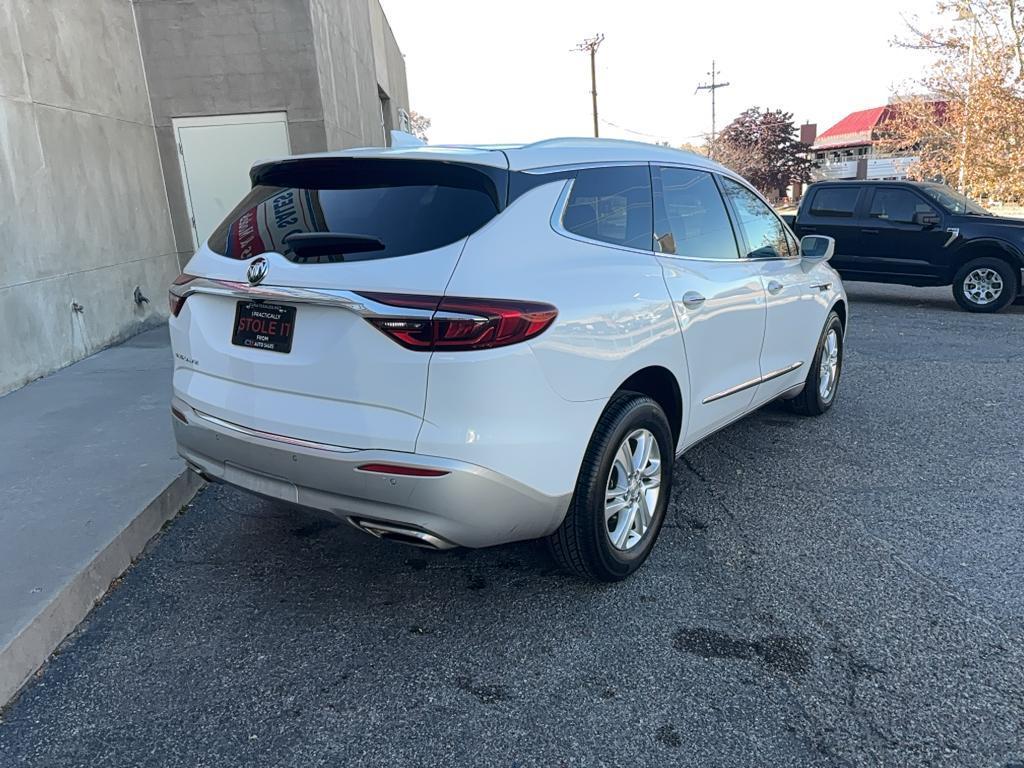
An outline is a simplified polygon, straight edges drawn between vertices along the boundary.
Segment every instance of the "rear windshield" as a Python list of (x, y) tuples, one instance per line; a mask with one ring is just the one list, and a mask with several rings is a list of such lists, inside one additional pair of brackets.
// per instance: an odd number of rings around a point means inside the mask
[(248, 259), (268, 251), (278, 252), (296, 263), (318, 263), (380, 259), (428, 251), (458, 241), (482, 227), (503, 208), (508, 172), (480, 166), (419, 160), (393, 160), (346, 158), (317, 159), (283, 161), (254, 168), (252, 174), (253, 188), (210, 237), (208, 246), (217, 253), (234, 259)]

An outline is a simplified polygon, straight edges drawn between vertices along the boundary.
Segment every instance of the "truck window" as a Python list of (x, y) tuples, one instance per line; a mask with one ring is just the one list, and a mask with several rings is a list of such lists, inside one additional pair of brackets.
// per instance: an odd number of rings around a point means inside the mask
[(860, 190), (860, 187), (827, 187), (817, 190), (811, 202), (810, 211), (811, 215), (826, 217), (853, 217)]

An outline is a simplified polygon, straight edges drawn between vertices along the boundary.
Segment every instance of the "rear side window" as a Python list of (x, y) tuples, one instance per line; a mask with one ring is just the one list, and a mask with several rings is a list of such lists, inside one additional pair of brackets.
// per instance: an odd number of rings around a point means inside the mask
[(568, 231), (583, 237), (616, 245), (645, 250), (652, 250), (652, 195), (649, 167), (642, 165), (583, 169), (578, 172), (562, 219), (562, 225)]
[(915, 214), (922, 213), (938, 214), (935, 209), (915, 194), (907, 190), (898, 188), (880, 188), (875, 191), (870, 210), (870, 217), (898, 223), (915, 224)]
[(326, 159), (285, 161), (254, 169), (252, 190), (210, 237), (209, 246), (214, 251), (230, 258), (247, 259), (272, 250), (298, 263), (326, 263), (387, 258), (428, 251), (458, 241), (482, 227), (501, 210), (506, 171), (430, 161), (330, 158)]
[(811, 202), (810, 213), (815, 216), (832, 217), (853, 217), (860, 189), (856, 187), (826, 187), (816, 191), (814, 197)]
[(680, 168), (664, 167), (656, 170), (655, 195), (655, 247), (659, 252), (687, 257), (724, 260), (737, 259), (739, 255), (735, 238), (723, 200), (711, 175), (705, 172)]

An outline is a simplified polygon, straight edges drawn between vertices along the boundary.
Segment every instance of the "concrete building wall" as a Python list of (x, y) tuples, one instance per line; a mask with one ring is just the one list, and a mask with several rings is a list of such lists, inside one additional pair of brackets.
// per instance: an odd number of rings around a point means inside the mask
[[(324, 151), (327, 147), (317, 65), (311, 41), (313, 33), (307, 0), (135, 0), (141, 46), (145, 59), (153, 111), (178, 249), (184, 256), (192, 255), (193, 245), (172, 122), (174, 118), (266, 112), (286, 112), (292, 152)], [(349, 0), (331, 0), (346, 4)]]
[(399, 109), (409, 111), (409, 101), (404, 57), (381, 6), (379, 0), (368, 0), (369, 5), (373, 43), (374, 59), (377, 81), (388, 98), (387, 107), (391, 124), (397, 129), (400, 125), (398, 114)]
[(366, 0), (351, 0), (341, 3), (336, 0), (309, 0), (314, 32), (314, 42), (328, 148), (333, 149), (370, 145), (380, 146), (385, 143), (374, 57), (370, 5)]
[[(157, 322), (166, 316), (166, 288), (178, 271), (142, 60), (130, 0), (1, 0), (0, 11), (0, 329), (0, 393), (6, 392)], [(131, 297), (137, 284), (151, 302), (138, 307)], [(73, 301), (82, 305), (82, 313), (72, 311)]]

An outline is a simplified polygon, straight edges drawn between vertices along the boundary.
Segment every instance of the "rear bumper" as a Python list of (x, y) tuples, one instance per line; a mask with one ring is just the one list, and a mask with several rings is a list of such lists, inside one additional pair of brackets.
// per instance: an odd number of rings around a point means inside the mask
[[(551, 497), (499, 473), (462, 461), (388, 450), (355, 450), (259, 432), (199, 412), (177, 397), (171, 407), (186, 419), (172, 418), (179, 453), (192, 468), (212, 480), (228, 483), (256, 494), (332, 513), (345, 519), (397, 524), (429, 533), (452, 545), (482, 547), (544, 536), (559, 526), (572, 495)], [(440, 477), (417, 477), (362, 471), (358, 467), (374, 462), (446, 471)]]

